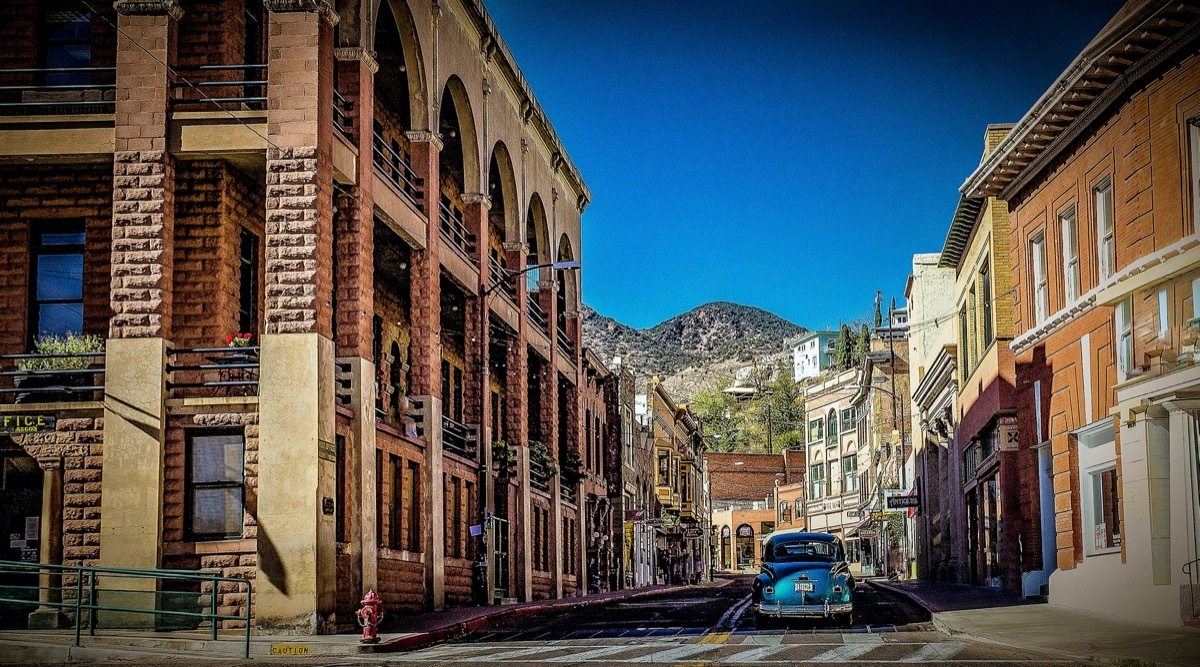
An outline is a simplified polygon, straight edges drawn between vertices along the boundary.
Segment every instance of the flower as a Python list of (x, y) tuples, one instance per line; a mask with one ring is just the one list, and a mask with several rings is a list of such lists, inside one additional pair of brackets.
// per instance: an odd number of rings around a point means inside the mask
[(226, 341), (227, 346), (236, 348), (247, 347), (251, 345), (252, 333), (239, 333), (237, 334), (232, 334), (227, 336)]

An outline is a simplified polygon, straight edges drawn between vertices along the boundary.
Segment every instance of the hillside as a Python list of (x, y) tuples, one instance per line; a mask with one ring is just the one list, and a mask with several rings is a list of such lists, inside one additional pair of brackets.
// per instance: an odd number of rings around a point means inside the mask
[(595, 351), (606, 362), (619, 355), (641, 382), (657, 374), (677, 400), (686, 401), (696, 391), (713, 381), (732, 377), (736, 370), (758, 358), (774, 357), (786, 352), (786, 341), (807, 330), (764, 309), (727, 302), (713, 302), (676, 316), (647, 329), (635, 329), (584, 306), (582, 316), (584, 344)]

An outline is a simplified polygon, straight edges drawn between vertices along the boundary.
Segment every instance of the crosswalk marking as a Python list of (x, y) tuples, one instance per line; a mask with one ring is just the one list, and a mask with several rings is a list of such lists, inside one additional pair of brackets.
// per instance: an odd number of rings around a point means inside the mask
[(647, 662), (652, 661), (656, 662), (682, 660), (692, 655), (713, 649), (710, 645), (686, 644), (674, 648), (658, 651), (632, 659), (636, 662)]
[(790, 647), (779, 644), (773, 645), (759, 646), (727, 656), (720, 661), (727, 662), (749, 663), (758, 662), (784, 650)]
[(872, 642), (864, 642), (839, 646), (826, 651), (811, 658), (809, 660), (815, 662), (846, 662), (854, 660), (855, 658), (878, 648), (880, 644)]
[(703, 644), (725, 644), (732, 633), (727, 631), (725, 632), (715, 632), (709, 633), (700, 639), (698, 643)]
[(545, 653), (571, 647), (568, 645), (548, 645), (544, 644), (535, 647), (512, 650), (495, 653), (486, 656), (489, 661), (506, 660), (510, 660), (516, 658), (525, 658), (534, 656), (540, 653)]
[(782, 643), (784, 635), (780, 634), (775, 634), (771, 635), (752, 635), (744, 637), (742, 644), (746, 645), (769, 646), (778, 645)]
[(925, 644), (916, 651), (901, 660), (904, 662), (924, 662), (946, 660), (951, 658), (967, 646), (960, 642), (947, 641), (949, 642)]
[(572, 662), (584, 660), (589, 660), (625, 651), (630, 651), (639, 647), (635, 645), (617, 645), (613, 646), (608, 646), (587, 650), (563, 656), (555, 657), (546, 659), (547, 662)]

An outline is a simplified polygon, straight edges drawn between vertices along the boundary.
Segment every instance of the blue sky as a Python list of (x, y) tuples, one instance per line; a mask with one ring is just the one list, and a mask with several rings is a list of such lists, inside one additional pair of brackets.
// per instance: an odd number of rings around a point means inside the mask
[(806, 327), (819, 328), (869, 313), (876, 288), (901, 296), (913, 253), (940, 251), (958, 196), (957, 189), (981, 159), (985, 125), (1018, 120), (1119, 8), (1120, 0), (989, 2), (778, 2), (679, 0), (644, 1), (490, 0), (487, 8), (592, 192), (593, 202), (583, 215), (584, 302), (632, 326), (645, 327), (709, 301), (726, 300), (765, 308)]

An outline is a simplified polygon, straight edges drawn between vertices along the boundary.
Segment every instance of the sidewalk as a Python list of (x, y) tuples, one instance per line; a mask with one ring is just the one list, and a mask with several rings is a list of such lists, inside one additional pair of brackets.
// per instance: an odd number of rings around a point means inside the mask
[(873, 581), (871, 584), (908, 597), (931, 613), (935, 627), (947, 634), (972, 640), (1046, 652), (1083, 660), (1118, 661), (1139, 661), (1153, 664), (1186, 667), (1200, 667), (1200, 630), (1132, 622), (1115, 617), (1043, 603), (1027, 603), (1016, 597), (998, 590), (960, 584), (920, 581), (887, 582)]
[[(305, 655), (313, 658), (337, 656), (349, 658), (357, 655), (410, 650), (481, 630), (509, 620), (581, 607), (605, 604), (685, 589), (689, 587), (660, 585), (557, 600), (544, 600), (513, 605), (457, 608), (427, 613), (397, 614), (391, 618), (386, 617), (380, 643), (373, 645), (359, 644), (357, 634), (319, 635), (313, 636), (253, 634), (250, 641), (250, 656), (255, 659), (275, 657), (279, 661), (300, 662)], [(182, 661), (195, 659), (228, 661), (242, 657), (244, 646), (241, 632), (221, 632), (221, 639), (213, 642), (207, 632), (99, 631), (94, 638), (83, 632), (81, 648), (73, 646), (74, 630), (14, 630), (0, 632), (0, 664), (87, 662), (118, 660)], [(722, 586), (729, 583), (729, 579), (719, 579), (706, 586)], [(297, 652), (287, 657), (274, 652), (280, 648)]]

